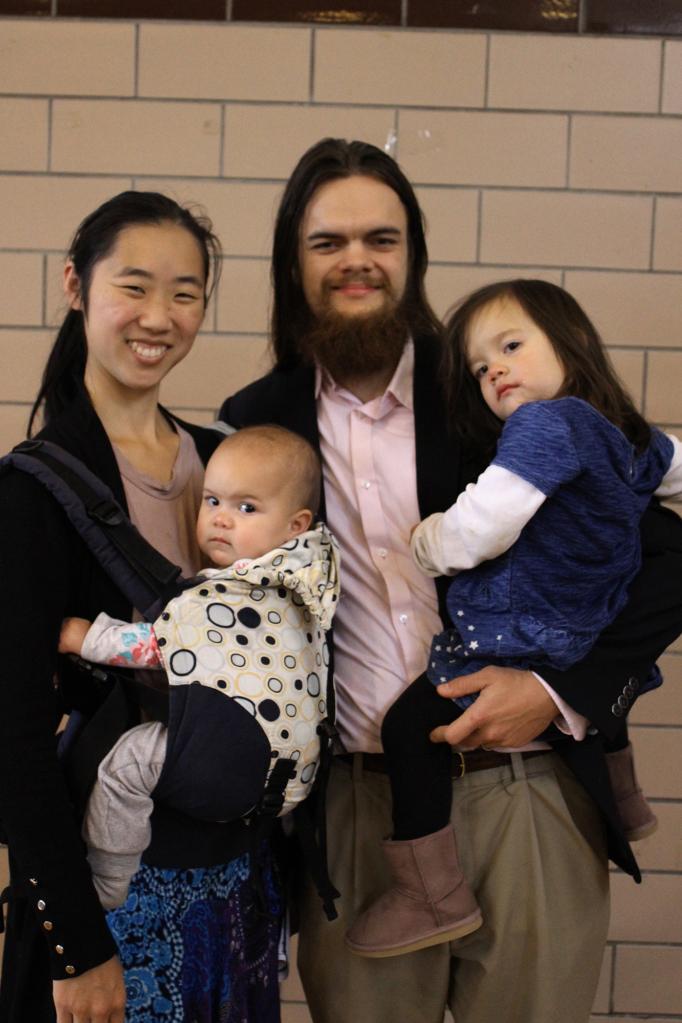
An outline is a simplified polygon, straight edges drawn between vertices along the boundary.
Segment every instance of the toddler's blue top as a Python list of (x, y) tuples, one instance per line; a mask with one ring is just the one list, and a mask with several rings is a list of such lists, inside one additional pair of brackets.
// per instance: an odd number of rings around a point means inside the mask
[(547, 660), (559, 668), (567, 667), (585, 655), (601, 631), (614, 619), (626, 602), (628, 586), (641, 565), (639, 524), (642, 513), (667, 472), (673, 456), (673, 443), (660, 431), (653, 427), (649, 447), (639, 456), (622, 432), (584, 400), (570, 397), (524, 404), (505, 423), (493, 463), (522, 477), (548, 497), (524, 528), (515, 544), (505, 553), (455, 577), (448, 592), (448, 611), (466, 640), (476, 633), (476, 655), (535, 656), (544, 651)]

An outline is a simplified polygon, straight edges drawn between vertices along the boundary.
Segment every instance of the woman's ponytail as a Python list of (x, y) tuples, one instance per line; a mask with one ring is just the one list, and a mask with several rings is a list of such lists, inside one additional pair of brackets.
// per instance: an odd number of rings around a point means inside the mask
[(35, 422), (42, 406), (42, 416), (45, 423), (57, 416), (82, 392), (87, 352), (83, 315), (82, 311), (70, 308), (60, 328), (44, 369), (40, 388), (30, 414), (27, 433), (29, 438), (33, 435)]

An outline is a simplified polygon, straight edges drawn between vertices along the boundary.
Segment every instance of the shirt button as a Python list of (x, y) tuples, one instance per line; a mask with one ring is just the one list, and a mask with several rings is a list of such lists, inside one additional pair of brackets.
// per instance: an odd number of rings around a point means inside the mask
[(42, 911), (46, 909), (46, 905), (45, 901), (41, 899), (37, 902), (37, 906), (38, 910)]
[(47, 931), (51, 931), (53, 928), (53, 924), (50, 920), (45, 920), (42, 926)]
[(370, 489), (371, 485), (371, 481), (367, 480), (365, 480), (362, 485), (364, 489)]
[(64, 948), (62, 945), (58, 944), (55, 947), (57, 954), (62, 955), (64, 952)]
[(377, 556), (382, 559), (385, 559), (387, 556), (387, 550), (384, 548), (379, 548), (377, 551)]
[(401, 624), (406, 624), (408, 620), (408, 615), (404, 613), (399, 616), (399, 620)]

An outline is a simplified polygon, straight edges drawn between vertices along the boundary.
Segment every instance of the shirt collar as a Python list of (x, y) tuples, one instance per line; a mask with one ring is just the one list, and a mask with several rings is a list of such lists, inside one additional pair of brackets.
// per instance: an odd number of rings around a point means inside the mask
[[(412, 412), (413, 406), (414, 349), (414, 343), (411, 338), (406, 342), (403, 352), (392, 377), (388, 384), (384, 393), (372, 401), (382, 403), (388, 400), (401, 405)], [(350, 395), (343, 386), (336, 383), (327, 370), (315, 363), (315, 397), (317, 401), (322, 393), (329, 395)]]

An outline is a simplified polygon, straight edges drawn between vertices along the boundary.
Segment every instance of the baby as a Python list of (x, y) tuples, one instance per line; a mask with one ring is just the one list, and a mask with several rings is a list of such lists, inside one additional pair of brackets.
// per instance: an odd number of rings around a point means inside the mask
[(150, 816), (155, 801), (203, 820), (237, 820), (256, 806), (275, 758), (291, 760), (293, 774), (282, 813), (305, 796), (315, 774), (319, 744), (315, 723), (325, 708), (328, 656), (325, 638), (338, 600), (338, 557), (336, 544), (324, 525), (314, 523), (320, 497), (320, 464), (309, 443), (279, 426), (250, 427), (225, 438), (207, 464), (197, 528), (198, 546), (212, 565), (166, 607), (155, 624), (118, 622), (101, 613), (93, 624), (77, 617), (64, 620), (59, 649), (98, 663), (166, 669), (171, 691), (168, 728), (156, 721), (142, 724), (125, 733), (102, 761), (86, 813), (83, 830), (96, 889), (106, 910), (122, 904), (151, 836)]

